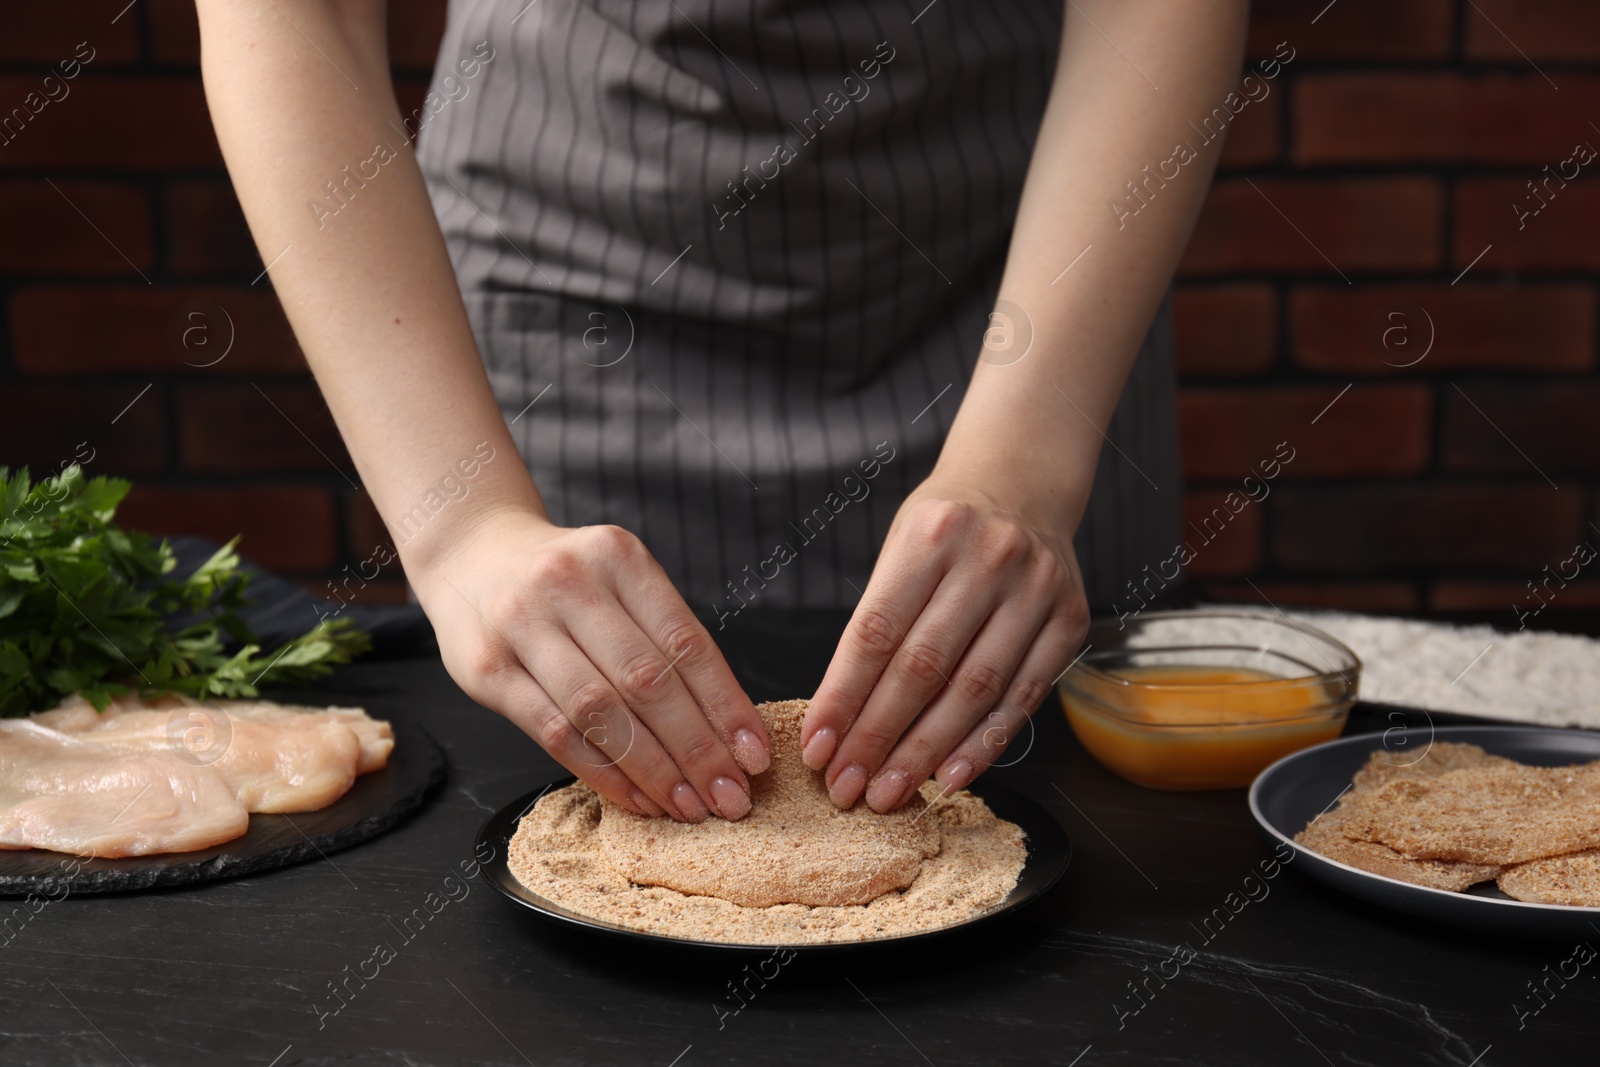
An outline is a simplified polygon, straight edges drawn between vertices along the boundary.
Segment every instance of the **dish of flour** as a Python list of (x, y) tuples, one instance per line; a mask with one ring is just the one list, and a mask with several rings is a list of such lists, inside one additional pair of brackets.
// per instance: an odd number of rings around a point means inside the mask
[[(1290, 619), (1319, 628), (1350, 647), (1362, 661), (1359, 697), (1365, 701), (1471, 714), (1542, 725), (1600, 727), (1600, 641), (1577, 635), (1530, 631), (1502, 632), (1483, 625), (1465, 626), (1339, 612), (1287, 609)], [(1240, 605), (1214, 605), (1205, 610), (1237, 610), (1274, 614), (1271, 609)], [(1196, 620), (1197, 633), (1216, 631), (1213, 622)]]

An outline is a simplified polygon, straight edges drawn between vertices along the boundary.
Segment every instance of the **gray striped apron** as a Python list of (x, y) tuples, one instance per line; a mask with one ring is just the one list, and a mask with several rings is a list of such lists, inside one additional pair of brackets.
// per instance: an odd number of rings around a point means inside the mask
[[(982, 347), (1027, 163), (1053, 73), (1062, 18), (1059, 0), (870, 0), (845, 5), (757, 0), (452, 0), (431, 96), (408, 120), (488, 374), (514, 436), (555, 520), (568, 526), (612, 522), (639, 534), (692, 605), (734, 614), (745, 605), (847, 606), (859, 597), (899, 502), (931, 470)], [(1170, 557), (1181, 523), (1169, 314), (1162, 308), (1113, 419), (1077, 543), (1091, 605), (1104, 608), (1143, 565)]]

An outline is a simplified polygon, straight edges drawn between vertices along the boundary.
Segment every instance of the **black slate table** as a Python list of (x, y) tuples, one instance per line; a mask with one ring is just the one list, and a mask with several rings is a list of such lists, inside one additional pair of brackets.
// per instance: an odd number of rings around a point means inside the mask
[[(421, 722), (449, 752), (450, 778), (423, 812), (387, 835), (351, 850), (262, 876), (151, 894), (73, 897), (45, 906), (0, 947), (0, 1063), (8, 1067), (219, 1064), (529, 1065), (896, 1064), (970, 1065), (1237, 1064), (1501, 1064), (1592, 1062), (1600, 1033), (1600, 959), (1573, 969), (1574, 943), (1490, 937), (1381, 911), (1326, 890), (1288, 867), (1269, 880), (1259, 877), (1272, 853), (1250, 820), (1242, 791), (1174, 795), (1138, 789), (1103, 770), (1074, 742), (1054, 702), (1041, 709), (1031, 751), (997, 776), (1051, 808), (1073, 837), (1075, 854), (1063, 882), (1037, 905), (991, 927), (914, 948), (779, 959), (647, 950), (557, 927), (515, 907), (469, 873), (473, 834), (491, 811), (559, 774), (558, 767), (509, 724), (466, 700), (434, 659), (366, 663), (346, 670), (327, 687), (382, 716)], [(758, 614), (751, 608), (717, 636), (754, 699), (809, 695), (820, 678), (844, 617), (831, 611)], [(1197, 955), (1175, 972), (1168, 960), (1185, 944)], [(1390, 725), (1354, 717), (1352, 728)]]

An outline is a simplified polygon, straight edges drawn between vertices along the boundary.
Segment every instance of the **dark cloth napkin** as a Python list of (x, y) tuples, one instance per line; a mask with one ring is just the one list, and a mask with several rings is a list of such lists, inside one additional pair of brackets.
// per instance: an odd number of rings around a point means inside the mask
[[(303, 634), (323, 617), (347, 619), (371, 637), (372, 647), (361, 659), (403, 658), (434, 653), (438, 648), (431, 625), (418, 604), (366, 603), (356, 601), (344, 604), (317, 596), (292, 581), (241, 558), (241, 571), (249, 571), (248, 606), (239, 613), (265, 648), (272, 648)], [(221, 546), (216, 542), (201, 537), (183, 536), (169, 539), (179, 564), (175, 572), (180, 576), (192, 573)], [(191, 620), (176, 617), (171, 624), (179, 629)]]

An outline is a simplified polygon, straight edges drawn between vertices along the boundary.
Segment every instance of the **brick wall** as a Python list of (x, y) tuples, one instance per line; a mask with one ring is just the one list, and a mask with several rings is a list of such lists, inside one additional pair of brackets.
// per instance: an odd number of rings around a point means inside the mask
[[(1558, 176), (1580, 142), (1599, 147), (1600, 5), (1572, 0), (1392, 0), (1388, 3), (1260, 0), (1253, 19), (1250, 54), (1268, 57), (1285, 40), (1295, 51), (1261, 112), (1244, 111), (1182, 268), (1177, 306), (1188, 511), (1197, 522), (1284, 440), (1296, 450), (1261, 505), (1249, 504), (1213, 543), (1199, 547), (1190, 574), (1217, 595), (1386, 610), (1503, 608), (1531, 598), (1526, 583), (1567, 560), (1582, 539), (1600, 547), (1595, 490), (1600, 469), (1600, 436), (1588, 420), (1600, 407), (1596, 363), (1596, 269), (1600, 267), (1600, 159), (1563, 186)], [(1561, 607), (1600, 603), (1600, 580), (1556, 589)], [(1543, 210), (1526, 185), (1553, 172)]]
[[(266, 279), (228, 181), (210, 124), (198, 72), (198, 37), (193, 0), (79, 0), (72, 4), (29, 4), (9, 13), (0, 40), (0, 115), (20, 105), (62, 61), (80, 60), (65, 97), (45, 105), (24, 127), (0, 130), (0, 195), (0, 463), (53, 471), (85, 442), (95, 451), (88, 470), (131, 477), (137, 485), (121, 513), (127, 524), (163, 534), (198, 533), (221, 539), (243, 532), (242, 551), (319, 589), (343, 565), (366, 559), (384, 535), (375, 513), (354, 484), (354, 470)], [(443, 0), (390, 0), (390, 47), (401, 105), (409, 111), (421, 101), (443, 24)], [(362, 590), (363, 599), (403, 596), (403, 585), (377, 582)]]
[[(1600, 436), (1587, 421), (1600, 405), (1596, 368), (1596, 268), (1600, 266), (1600, 159), (1569, 181), (1575, 144), (1600, 145), (1600, 5), (1579, 0), (1259, 1), (1251, 34), (1252, 65), (1294, 52), (1232, 126), (1221, 173), (1181, 269), (1177, 308), (1188, 501), (1197, 551), (1190, 573), (1214, 594), (1376, 609), (1507, 607), (1586, 537), (1599, 545)], [(96, 451), (89, 468), (136, 478), (125, 519), (156, 532), (244, 533), (246, 552), (315, 586), (346, 563), (366, 558), (382, 533), (265, 280), (222, 168), (199, 83), (191, 0), (83, 0), (17, 9), (0, 38), (0, 115), (22, 102), (59, 63), (80, 62), (69, 91), (0, 144), (0, 462), (54, 469), (86, 442)], [(443, 0), (391, 0), (391, 45), (403, 107), (416, 106), (442, 24)], [(1237, 509), (1244, 482), (1282, 443), (1295, 450), (1259, 502)], [(1600, 580), (1580, 580), (1559, 593), (1563, 604), (1600, 603)], [(232, 332), (227, 358), (207, 367)]]

